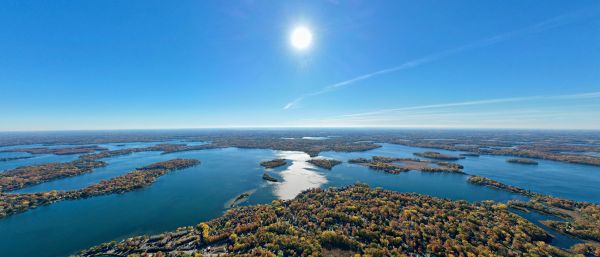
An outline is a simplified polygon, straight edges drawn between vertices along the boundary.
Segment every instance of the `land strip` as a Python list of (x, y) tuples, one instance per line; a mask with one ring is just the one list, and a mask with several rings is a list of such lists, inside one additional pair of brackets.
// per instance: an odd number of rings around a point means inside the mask
[(14, 194), (8, 193), (0, 193), (0, 218), (52, 203), (65, 200), (72, 200), (117, 193), (123, 193), (145, 187), (155, 182), (157, 178), (169, 172), (190, 167), (199, 164), (199, 161), (194, 159), (175, 159), (156, 163), (138, 169), (129, 173), (95, 184), (79, 190), (63, 191), (55, 191), (35, 193)]

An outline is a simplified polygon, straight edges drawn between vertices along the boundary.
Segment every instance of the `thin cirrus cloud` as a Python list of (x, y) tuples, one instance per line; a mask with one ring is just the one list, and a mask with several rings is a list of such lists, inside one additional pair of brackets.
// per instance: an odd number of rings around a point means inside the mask
[(454, 48), (431, 54), (424, 57), (412, 60), (391, 68), (384, 69), (362, 75), (343, 81), (329, 85), (318, 91), (302, 95), (287, 103), (283, 108), (285, 110), (297, 107), (300, 102), (307, 98), (327, 93), (373, 77), (379, 76), (416, 67), (448, 57), (462, 52), (468, 50), (487, 46), (502, 42), (516, 37), (534, 33), (538, 33), (547, 30), (574, 22), (580, 19), (592, 16), (598, 14), (598, 5), (593, 8), (587, 8), (560, 15), (526, 27), (480, 40)]
[[(389, 109), (384, 109), (367, 112), (348, 114), (323, 119), (305, 120), (301, 123), (312, 123), (316, 126), (337, 126), (350, 127), (355, 126), (378, 127), (475, 127), (484, 128), (504, 127), (519, 128), (529, 127), (552, 128), (598, 128), (600, 121), (596, 119), (600, 113), (600, 92), (556, 95), (538, 95), (534, 96), (486, 99), (438, 104), (411, 106)], [(578, 108), (577, 112), (573, 112), (571, 108)], [(463, 108), (476, 106), (477, 108)], [(577, 104), (573, 105), (574, 100)]]
[(439, 104), (425, 105), (413, 106), (388, 109), (383, 109), (369, 112), (341, 115), (344, 117), (368, 116), (392, 112), (417, 110), (441, 108), (465, 106), (476, 105), (495, 104), (499, 103), (520, 102), (536, 100), (568, 99), (585, 99), (600, 98), (600, 92), (590, 92), (586, 93), (557, 95), (543, 95), (522, 97), (502, 98), (478, 100), (460, 102)]

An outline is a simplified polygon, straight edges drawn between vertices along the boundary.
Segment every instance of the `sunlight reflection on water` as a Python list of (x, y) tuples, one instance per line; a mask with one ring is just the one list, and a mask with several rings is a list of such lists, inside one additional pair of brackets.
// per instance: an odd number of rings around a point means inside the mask
[(310, 156), (304, 152), (288, 151), (282, 151), (278, 153), (278, 158), (284, 158), (292, 161), (292, 164), (285, 170), (280, 173), (283, 180), (282, 182), (277, 184), (274, 190), (275, 195), (280, 199), (286, 200), (291, 199), (306, 189), (319, 187), (327, 182), (326, 177), (314, 170), (314, 166), (306, 161), (310, 160)]

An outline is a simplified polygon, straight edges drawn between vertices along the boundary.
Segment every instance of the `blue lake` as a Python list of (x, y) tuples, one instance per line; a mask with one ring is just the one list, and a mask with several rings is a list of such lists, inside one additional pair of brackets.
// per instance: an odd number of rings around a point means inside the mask
[[(0, 172), (24, 166), (25, 166), (56, 162), (69, 162), (78, 159), (80, 155), (78, 154), (66, 155), (38, 154), (34, 155), (24, 152), (0, 152), (0, 158), (26, 156), (32, 156), (32, 158), (22, 159), (4, 162), (0, 162)], [(129, 148), (140, 148), (152, 146), (158, 144), (180, 144), (197, 145), (206, 144), (206, 142), (190, 142), (178, 140), (171, 140), (173, 141), (153, 142), (140, 142), (118, 143), (98, 144), (96, 145), (111, 150), (115, 150)], [(0, 147), (0, 150), (6, 150), (18, 148), (47, 147), (52, 148), (82, 146), (87, 146), (85, 145), (46, 145), (36, 144), (34, 145), (24, 145), (6, 146)], [(94, 145), (86, 145), (90, 147)]]
[[(600, 167), (574, 164), (545, 160), (536, 160), (539, 165), (528, 165), (509, 163), (505, 160), (515, 157), (482, 155), (478, 157), (468, 157), (454, 162), (464, 165), (464, 171), (469, 174), (487, 177), (503, 183), (527, 189), (535, 192), (573, 200), (600, 203)], [(391, 144), (380, 144), (384, 147), (365, 152), (342, 153), (334, 152), (327, 152), (321, 153), (322, 156), (329, 157), (344, 161), (354, 158), (375, 156), (404, 157), (415, 158), (413, 152), (434, 151), (451, 155), (458, 155), (465, 152), (413, 147)]]
[(32, 155), (28, 153), (20, 152), (0, 152), (0, 158), (5, 158), (25, 156), (32, 156), (31, 158), (21, 159), (3, 162), (0, 162), (0, 172), (17, 168), (22, 166), (26, 166), (40, 164), (55, 162), (69, 162), (75, 160), (80, 156), (76, 155), (62, 155), (44, 154), (40, 154)]
[[(197, 223), (220, 216), (228, 207), (227, 203), (243, 192), (254, 192), (244, 204), (268, 203), (275, 199), (290, 199), (303, 190), (312, 187), (339, 187), (361, 182), (397, 191), (422, 193), (445, 198), (473, 201), (489, 200), (506, 201), (513, 199), (525, 199), (522, 196), (499, 190), (468, 184), (466, 175), (445, 173), (430, 173), (414, 171), (393, 175), (371, 170), (361, 166), (345, 163), (328, 170), (320, 169), (306, 162), (310, 157), (304, 153), (256, 149), (225, 148), (167, 154), (162, 155), (158, 152), (145, 152), (102, 159), (109, 165), (83, 175), (41, 184), (16, 192), (36, 192), (52, 190), (68, 190), (81, 188), (97, 182), (124, 174), (134, 169), (154, 162), (177, 158), (192, 158), (201, 160), (201, 165), (167, 174), (161, 177), (148, 188), (118, 195), (111, 195), (79, 200), (61, 202), (35, 209), (0, 220), (0, 253), (4, 256), (64, 256), (94, 245), (137, 235), (158, 233)], [(600, 172), (597, 167), (544, 161), (539, 161), (539, 165), (533, 166), (507, 163), (504, 156), (466, 157), (456, 162), (465, 166), (465, 172), (488, 177), (509, 184), (540, 192), (570, 199), (600, 202)], [(320, 155), (345, 161), (360, 157), (369, 158), (376, 155), (404, 157), (414, 157), (412, 153), (432, 150), (383, 143), (383, 147), (365, 152), (324, 152)], [(282, 181), (278, 183), (266, 182), (261, 178), (265, 170), (259, 165), (260, 161), (283, 157), (292, 161), (288, 165), (266, 171)], [(112, 149), (149, 146), (153, 143), (129, 143), (122, 146), (107, 143), (106, 147)], [(555, 244), (566, 247), (575, 242), (558, 236)], [(10, 169), (13, 161), (0, 163), (0, 170)], [(55, 161), (65, 161), (64, 156), (49, 155), (48, 159)], [(532, 214), (523, 216), (532, 220), (539, 218)], [(461, 152), (434, 150), (455, 155)], [(67, 157), (75, 159), (76, 155)]]

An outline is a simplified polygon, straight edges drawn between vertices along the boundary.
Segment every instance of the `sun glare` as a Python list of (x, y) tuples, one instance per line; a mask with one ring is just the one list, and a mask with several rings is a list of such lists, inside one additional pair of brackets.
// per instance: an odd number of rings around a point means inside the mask
[(301, 26), (294, 28), (290, 36), (290, 42), (292, 46), (296, 49), (302, 50), (308, 48), (309, 48), (312, 43), (313, 36), (311, 31), (308, 28)]

